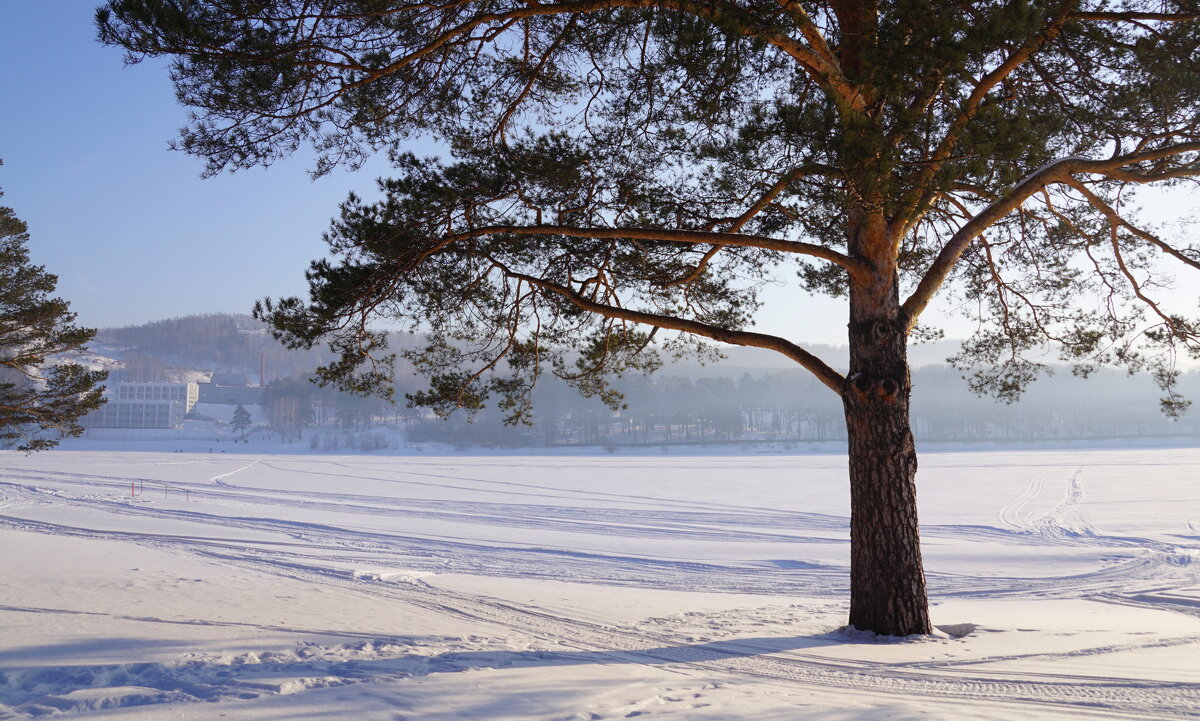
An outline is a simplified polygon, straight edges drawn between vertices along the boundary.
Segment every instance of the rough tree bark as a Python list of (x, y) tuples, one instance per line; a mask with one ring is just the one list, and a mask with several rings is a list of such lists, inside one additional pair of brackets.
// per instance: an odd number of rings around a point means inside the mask
[(866, 216), (851, 221), (851, 246), (856, 256), (873, 258), (874, 271), (851, 280), (849, 337), (850, 363), (843, 399), (848, 433), (849, 472), (851, 488), (851, 626), (885, 635), (901, 636), (930, 633), (927, 594), (920, 549), (915, 479), (918, 462), (909, 417), (911, 383), (906, 351), (907, 337), (899, 303), (896, 267), (889, 251), (892, 243), (881, 213), (853, 214)]

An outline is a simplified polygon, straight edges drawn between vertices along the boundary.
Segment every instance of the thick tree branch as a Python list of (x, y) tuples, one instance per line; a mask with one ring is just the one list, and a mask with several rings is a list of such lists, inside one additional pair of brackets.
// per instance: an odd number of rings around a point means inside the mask
[(808, 13), (797, 0), (777, 0), (782, 8), (789, 13), (793, 20), (799, 24), (801, 32), (814, 54), (835, 71), (837, 77), (844, 77), (840, 64), (834, 51), (830, 46), (819, 28)]
[(1069, 15), (1067, 10), (1076, 0), (1065, 0), (1043, 29), (1009, 54), (999, 65), (979, 79), (927, 162), (923, 166), (901, 208), (892, 221), (890, 231), (893, 237), (901, 237), (907, 233), (931, 201), (936, 195), (936, 190), (929, 187), (933, 179), (951, 155), (955, 146), (970, 123), (976, 115), (982, 102), (992, 90), (1028, 60), (1048, 42), (1058, 36)]
[(811, 372), (824, 384), (840, 396), (846, 379), (821, 359), (786, 339), (766, 334), (728, 329), (682, 318), (628, 309), (597, 302), (582, 296), (572, 289), (555, 283), (511, 270), (500, 263), (495, 264), (508, 277), (525, 282), (561, 296), (580, 309), (606, 317), (689, 333), (732, 345), (758, 347), (778, 352), (793, 360)]
[[(912, 329), (916, 321), (948, 276), (969, 244), (985, 230), (1022, 204), (1032, 195), (1051, 184), (1069, 182), (1075, 173), (1090, 173), (1108, 176), (1121, 173), (1123, 168), (1134, 165), (1193, 152), (1200, 152), (1200, 141), (1178, 144), (1101, 160), (1092, 160), (1081, 157), (1068, 157), (1046, 165), (1026, 177), (1009, 192), (991, 203), (958, 230), (941, 250), (910, 297), (904, 303), (902, 308), (908, 328)], [(1139, 177), (1150, 177), (1140, 173)]]
[(745, 234), (686, 230), (677, 230), (646, 228), (622, 228), (580, 227), (546, 224), (527, 226), (486, 226), (447, 235), (437, 243), (435, 250), (458, 241), (494, 234), (529, 235), (562, 235), (571, 237), (613, 239), (629, 239), (749, 247), (795, 254), (805, 255), (827, 260), (841, 266), (853, 274), (866, 274), (872, 269), (866, 262), (821, 245)]

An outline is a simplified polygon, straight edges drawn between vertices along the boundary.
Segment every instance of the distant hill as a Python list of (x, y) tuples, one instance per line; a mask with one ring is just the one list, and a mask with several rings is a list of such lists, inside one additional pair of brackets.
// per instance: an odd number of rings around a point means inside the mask
[(261, 363), (265, 364), (267, 379), (308, 375), (316, 367), (330, 358), (329, 352), (318, 348), (308, 351), (287, 349), (272, 338), (263, 323), (246, 314), (203, 314), (167, 319), (134, 326), (104, 328), (99, 330), (95, 346), (122, 361), (122, 367), (113, 374), (113, 380), (146, 381), (184, 380), (184, 376), (199, 371), (207, 373), (224, 371), (242, 373), (257, 381)]

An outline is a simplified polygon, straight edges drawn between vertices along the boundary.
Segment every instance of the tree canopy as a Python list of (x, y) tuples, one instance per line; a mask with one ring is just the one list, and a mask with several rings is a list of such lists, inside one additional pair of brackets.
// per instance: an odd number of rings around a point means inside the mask
[[(379, 363), (384, 337), (369, 325), (380, 316), (430, 333), (430, 346), (409, 357), (432, 385), (411, 399), (443, 413), (497, 396), (514, 421), (527, 416), (533, 382), (548, 370), (617, 405), (604, 374), (655, 367), (657, 349), (688, 353), (710, 342), (765, 347), (794, 359), (843, 400), (849, 427), (854, 547), (876, 549), (854, 560), (851, 623), (884, 633), (928, 629), (918, 610), (859, 614), (855, 609), (894, 609), (897, 596), (924, 599), (912, 488), (917, 462), (908, 422), (907, 342), (931, 331), (916, 324), (936, 294), (951, 295), (978, 326), (958, 357), (977, 389), (1011, 400), (1046, 366), (1039, 355), (1049, 343), (1082, 374), (1111, 362), (1154, 371), (1170, 414), (1186, 406), (1173, 392), (1176, 353), (1198, 350), (1197, 321), (1157, 301), (1164, 259), (1189, 272), (1200, 269), (1200, 248), (1142, 222), (1131, 212), (1138, 187), (1194, 182), (1200, 171), (1200, 7), (1195, 0), (981, 0), (976, 2), (803, 0), (456, 0), (432, 4), (385, 0), (111, 0), (97, 13), (100, 38), (128, 50), (128, 57), (168, 56), (180, 100), (195, 110), (177, 145), (208, 160), (208, 173), (268, 164), (307, 143), (317, 150), (316, 174), (386, 150), (396, 169), (373, 201), (351, 196), (326, 236), (335, 257), (312, 263), (309, 297), (266, 302), (258, 309), (285, 342), (304, 347), (325, 339), (341, 354), (319, 376), (358, 390), (387, 389), (389, 373)], [(788, 276), (805, 290), (848, 298), (849, 369), (844, 375), (791, 339), (751, 329), (761, 287)], [(446, 160), (415, 157), (405, 143), (431, 137), (445, 149)], [(912, 529), (885, 539), (878, 528)]]
[(58, 443), (56, 436), (77, 436), (84, 430), (77, 421), (84, 414), (102, 405), (102, 389), (96, 386), (108, 376), (105, 371), (90, 370), (82, 365), (53, 359), (55, 355), (81, 350), (96, 331), (73, 325), (75, 315), (66, 301), (51, 296), (56, 287), (57, 277), (30, 263), (27, 227), (10, 208), (0, 206), (0, 441), (17, 444), (21, 451), (35, 451), (52, 447)]

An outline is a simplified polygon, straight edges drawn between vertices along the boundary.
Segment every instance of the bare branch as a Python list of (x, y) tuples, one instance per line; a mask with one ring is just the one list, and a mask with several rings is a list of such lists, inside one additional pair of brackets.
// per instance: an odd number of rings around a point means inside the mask
[[(779, 194), (786, 188), (789, 183), (802, 176), (803, 172), (798, 169), (785, 174), (729, 227), (727, 233), (737, 233), (748, 222), (764, 209), (770, 205)], [(725, 245), (716, 243), (701, 259), (693, 270), (681, 278), (664, 283), (664, 287), (676, 286), (692, 282), (702, 274), (712, 259)]]
[(1200, 270), (1200, 261), (1183, 253), (1158, 237), (1133, 225), (1102, 199), (1081, 183), (1073, 179), (1068, 179), (1067, 184), (1084, 196), (1088, 203), (1103, 214), (1114, 227), (1124, 227), (1136, 236), (1150, 243), (1169, 255), (1194, 268)]
[(554, 293), (564, 298), (580, 309), (607, 317), (689, 333), (732, 345), (758, 347), (778, 352), (793, 360), (811, 372), (824, 384), (840, 396), (844, 388), (845, 378), (821, 359), (786, 339), (766, 334), (733, 330), (696, 321), (665, 315), (633, 310), (597, 302), (584, 297), (572, 289), (555, 283), (511, 270), (498, 263), (497, 267), (507, 276)]
[(578, 16), (572, 16), (562, 31), (550, 46), (542, 55), (535, 67), (530, 70), (528, 79), (518, 96), (510, 102), (496, 124), (496, 130), (501, 142), (505, 143), (507, 125), (520, 106), (533, 90), (538, 76), (552, 57), (575, 28), (578, 21)]
[[(1142, 163), (1200, 151), (1200, 141), (1166, 146), (1150, 150), (1132, 153), (1103, 160), (1093, 160), (1073, 156), (1050, 163), (1029, 175), (1008, 193), (995, 200), (958, 230), (941, 250), (912, 294), (902, 306), (909, 329), (914, 325), (918, 317), (944, 282), (966, 248), (979, 234), (1025, 202), (1029, 197), (1051, 184), (1069, 182), (1075, 173), (1093, 173), (1108, 177), (1121, 173), (1122, 169)], [(1140, 173), (1138, 177), (1149, 177)]]

